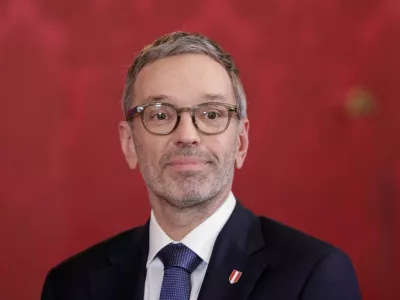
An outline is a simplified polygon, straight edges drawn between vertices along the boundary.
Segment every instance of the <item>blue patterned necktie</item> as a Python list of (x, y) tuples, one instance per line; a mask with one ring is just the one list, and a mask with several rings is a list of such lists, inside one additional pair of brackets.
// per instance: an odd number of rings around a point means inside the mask
[(183, 244), (179, 243), (177, 244), (170, 244), (164, 247), (158, 254), (158, 256), (164, 264), (164, 273), (160, 296), (160, 300), (190, 300), (191, 284), (191, 274), (200, 264), (202, 260), (199, 256)]

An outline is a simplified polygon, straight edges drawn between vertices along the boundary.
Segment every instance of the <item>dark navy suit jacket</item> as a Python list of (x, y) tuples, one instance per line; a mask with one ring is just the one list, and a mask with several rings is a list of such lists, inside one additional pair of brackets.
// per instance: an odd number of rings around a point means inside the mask
[[(238, 202), (231, 216), (217, 238), (198, 299), (203, 300), (243, 299), (260, 300), (357, 300), (361, 298), (354, 269), (347, 255), (335, 247), (267, 218), (255, 216)], [(46, 279), (42, 293), (42, 300), (143, 300), (149, 237), (148, 224), (120, 234), (108, 240), (96, 245), (64, 262), (51, 270)], [(228, 279), (233, 270), (241, 271), (242, 275), (237, 283), (231, 284)]]

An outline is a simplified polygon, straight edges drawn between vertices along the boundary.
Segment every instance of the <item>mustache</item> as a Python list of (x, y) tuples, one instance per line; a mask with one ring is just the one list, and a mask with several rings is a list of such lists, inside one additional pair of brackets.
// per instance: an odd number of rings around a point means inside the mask
[(160, 161), (160, 166), (165, 167), (172, 159), (185, 157), (184, 158), (190, 157), (191, 158), (196, 158), (205, 160), (210, 163), (214, 163), (218, 159), (210, 154), (199, 151), (198, 149), (192, 148), (186, 147), (188, 148), (183, 148), (177, 149), (169, 153), (164, 154), (161, 158)]

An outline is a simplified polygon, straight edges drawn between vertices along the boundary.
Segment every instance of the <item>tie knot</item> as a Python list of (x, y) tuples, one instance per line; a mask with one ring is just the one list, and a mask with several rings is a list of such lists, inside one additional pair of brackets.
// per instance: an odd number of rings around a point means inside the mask
[(164, 264), (164, 269), (166, 270), (171, 267), (179, 267), (184, 269), (191, 274), (200, 264), (202, 260), (199, 256), (190, 249), (181, 243), (175, 244), (171, 243), (159, 251), (158, 256)]

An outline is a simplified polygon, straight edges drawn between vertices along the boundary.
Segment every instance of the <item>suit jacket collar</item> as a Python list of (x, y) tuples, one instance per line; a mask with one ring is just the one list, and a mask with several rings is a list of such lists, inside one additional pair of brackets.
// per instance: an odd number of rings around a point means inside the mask
[[(232, 214), (217, 238), (200, 292), (198, 300), (221, 299), (247, 299), (260, 276), (268, 263), (264, 242), (259, 219), (237, 202)], [(121, 300), (143, 300), (146, 274), (146, 263), (148, 254), (149, 236), (149, 222), (144, 226), (136, 229), (118, 245), (112, 249), (112, 253), (109, 257), (110, 267), (94, 271), (90, 276), (91, 292), (94, 300), (104, 300), (108, 299)], [(230, 284), (229, 278), (233, 270), (242, 271), (242, 275), (238, 283)]]
[[(207, 269), (198, 300), (219, 299), (247, 299), (265, 268), (268, 263), (267, 256), (260, 224), (259, 219), (237, 202), (235, 209), (227, 223), (220, 233), (216, 241), (211, 259)], [(231, 284), (229, 278), (234, 269), (243, 273), (238, 282)]]
[(131, 232), (121, 243), (111, 250), (108, 258), (110, 263), (110, 267), (94, 271), (90, 277), (91, 293), (94, 300), (143, 300), (144, 294), (144, 289), (146, 274), (146, 263), (148, 252), (149, 237), (148, 222), (147, 224)]

